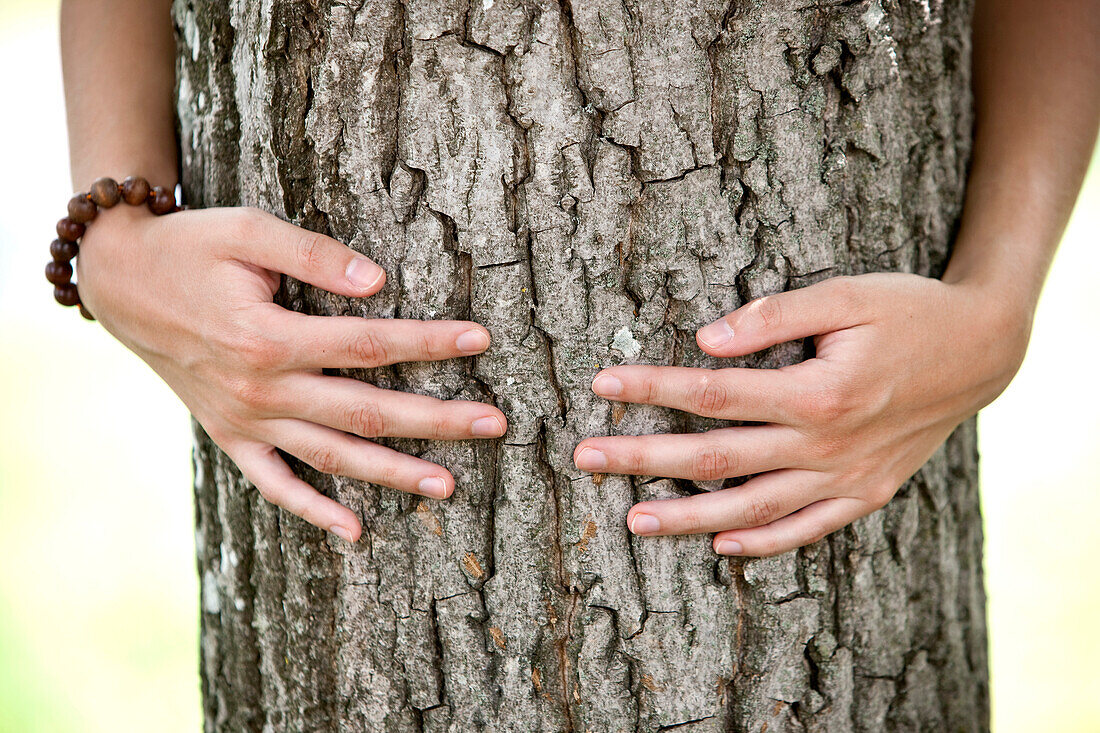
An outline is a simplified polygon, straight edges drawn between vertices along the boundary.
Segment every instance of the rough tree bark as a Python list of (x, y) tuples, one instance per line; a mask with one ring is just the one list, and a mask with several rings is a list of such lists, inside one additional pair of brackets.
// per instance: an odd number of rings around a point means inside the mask
[[(598, 367), (626, 362), (720, 366), (695, 346), (693, 330), (752, 298), (840, 274), (892, 270), (939, 274), (960, 213), (971, 134), (968, 0), (403, 0), (176, 1), (184, 194), (193, 206), (253, 205), (346, 242), (383, 264), (391, 277), (379, 296), (355, 302), (288, 280), (279, 302), (310, 313), (476, 320), (492, 331), (493, 347), (477, 358), (348, 373), (392, 388), (494, 402), (509, 416), (510, 430), (502, 441), (385, 441), (449, 467), (458, 486), (449, 502), (431, 501), (295, 466), (311, 482), (361, 514), (365, 537), (352, 547), (265, 503), (196, 424), (197, 553), (202, 585), (201, 662), (207, 731), (779, 731), (980, 730), (988, 728), (987, 658), (975, 426), (966, 422), (884, 509), (815, 545), (771, 559), (720, 559), (706, 537), (630, 537), (623, 519), (632, 502), (717, 488), (650, 477), (591, 476), (572, 467), (572, 448), (584, 436), (701, 430), (718, 423), (648, 406), (614, 407), (589, 392)], [(791, 344), (733, 363), (770, 368), (802, 358), (808, 346)]]

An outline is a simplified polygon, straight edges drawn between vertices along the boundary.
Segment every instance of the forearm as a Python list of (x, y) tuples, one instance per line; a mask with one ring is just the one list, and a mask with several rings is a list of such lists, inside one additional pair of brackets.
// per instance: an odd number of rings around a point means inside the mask
[(974, 86), (976, 110), (975, 142), (963, 221), (944, 282), (968, 282), (1000, 295), (1003, 302), (1017, 304), (1030, 316), (1079, 190), (1096, 137), (1100, 106), (1100, 6), (1093, 0), (978, 0), (974, 21)]
[(94, 179), (110, 175), (118, 180), (132, 174), (143, 176), (154, 185), (173, 186), (178, 178), (174, 107), (174, 44), (168, 0), (63, 0), (60, 21), (61, 49), (70, 149), (71, 174), (75, 190), (87, 190)]

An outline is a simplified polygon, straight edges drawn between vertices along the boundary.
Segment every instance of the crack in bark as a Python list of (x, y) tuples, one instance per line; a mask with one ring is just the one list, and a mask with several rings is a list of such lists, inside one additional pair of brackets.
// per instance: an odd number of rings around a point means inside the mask
[[(487, 460), (507, 460), (550, 487), (537, 532), (555, 532), (533, 587), (547, 596), (554, 622), (500, 651), (487, 641), (489, 599), (499, 628), (509, 619), (511, 596), (455, 594), (455, 563), (414, 554), (418, 587), (391, 573), (364, 585), (327, 567), (332, 549), (257, 503), (248, 517), (260, 546), (244, 596), (254, 596), (265, 678), (254, 694), (238, 684), (247, 646), (231, 632), (242, 617), (227, 604), (204, 628), (206, 692), (233, 709), (228, 726), (270, 703), (269, 727), (347, 725), (338, 715), (378, 715), (380, 731), (475, 727), (485, 720), (558, 730), (559, 707), (578, 732), (613, 718), (607, 729), (690, 726), (714, 710), (715, 727), (755, 729), (769, 716), (771, 691), (790, 701), (782, 720), (824, 730), (835, 720), (867, 731), (883, 724), (864, 702), (877, 688), (851, 665), (877, 672), (872, 642), (907, 650), (886, 722), (917, 720), (980, 730), (981, 684), (970, 701), (949, 692), (981, 674), (978, 620), (969, 493), (945, 500), (941, 486), (911, 486), (919, 523), (915, 552), (890, 525), (842, 533), (816, 551), (768, 561), (712, 561), (680, 545), (601, 531), (578, 566), (571, 516), (606, 496), (623, 503), (688, 487), (646, 476), (594, 487), (559, 466), (561, 444), (607, 421), (575, 393), (586, 364), (606, 359), (605, 330), (643, 322), (643, 350), (658, 342), (678, 362), (692, 358), (691, 323), (719, 303), (841, 272), (904, 265), (923, 274), (941, 265), (967, 159), (966, 100), (954, 94), (966, 76), (964, 1), (935, 11), (955, 15), (939, 25), (914, 27), (904, 9), (882, 9), (898, 44), (870, 32), (860, 3), (823, 4), (795, 10), (774, 5), (716, 2), (706, 8), (638, 0), (623, 8), (539, 5), (353, 4), (362, 22), (345, 45), (331, 41), (338, 6), (305, 9), (300, 0), (275, 0), (262, 8), (180, 0), (182, 103), (185, 186), (197, 205), (258, 201), (318, 231), (374, 229), (355, 245), (400, 268), (407, 252), (425, 256), (416, 230), (372, 218), (387, 210), (400, 144), (424, 149), (400, 154), (431, 175), (431, 202), (459, 220), (435, 212), (458, 281), (446, 306), (472, 314), (475, 277), (514, 284), (522, 272), (499, 267), (527, 261), (532, 303), (493, 321), (514, 340), (531, 339), (505, 361), (467, 360), (474, 373), (453, 372), (454, 391), (480, 391), (496, 403), (506, 394), (532, 409), (523, 432), (468, 454), (433, 442), (415, 446), (466, 470)], [(392, 686), (392, 697), (355, 697), (350, 679), (318, 707), (318, 695), (329, 687), (310, 635), (325, 635), (334, 620), (323, 599), (339, 579), (342, 652), (351, 657), (355, 643), (377, 652), (354, 615), (354, 593), (377, 596), (384, 582), (406, 605), (388, 599), (379, 616), (395, 620), (440, 590), (453, 599), (431, 629), (411, 628), (418, 649), (452, 647), (442, 674), (453, 691), (470, 684), (471, 698), (436, 704), (408, 685), (408, 671), (382, 669), (370, 658), (356, 671)], [(475, 470), (478, 503), (448, 505), (447, 542), (466, 533), (490, 580), (501, 577), (515, 538), (491, 503), (506, 489), (499, 467)], [(726, 273), (700, 243), (677, 240), (697, 222), (713, 238), (709, 208), (691, 209), (683, 196), (714, 167), (749, 262)], [(372, 487), (362, 505), (366, 541), (342, 558), (344, 575), (390, 564), (411, 505)], [(909, 625), (862, 623), (860, 613), (896, 591), (855, 583), (858, 572), (886, 579), (942, 561), (941, 545), (965, 561), (952, 575), (945, 565), (917, 595), (901, 581), (897, 591)], [(655, 593), (665, 584), (700, 578), (719, 590), (713, 604), (688, 582), (669, 587), (727, 635), (709, 643), (696, 618), (672, 621)], [(965, 433), (928, 470), (952, 487), (973, 481)], [(327, 314), (347, 312), (347, 301), (289, 282), (279, 297), (296, 309)], [(588, 639), (625, 660), (617, 678), (580, 678), (579, 658)], [(708, 661), (707, 698), (668, 685), (652, 664), (667, 663), (688, 674)], [(655, 58), (693, 59), (681, 69), (710, 84), (710, 104), (688, 97), (684, 78), (662, 79)], [(941, 718), (922, 710), (899, 688), (934, 667)], [(360, 116), (341, 82), (325, 81), (327, 71), (369, 77), (369, 108)], [(446, 86), (439, 123), (406, 114), (435, 81)], [(542, 678), (532, 703), (503, 664), (528, 656)], [(383, 297), (399, 312), (416, 308), (411, 269)], [(905, 84), (877, 79), (883, 61), (874, 54), (896, 46)], [(506, 391), (500, 369), (514, 363), (533, 371), (538, 383)], [(610, 637), (587, 636), (587, 609), (609, 608)], [(653, 163), (652, 142), (686, 137), (692, 148), (675, 142), (676, 163)], [(808, 58), (829, 43), (842, 58), (811, 77)], [(610, 713), (591, 699), (606, 689), (617, 695), (625, 677), (627, 702)], [(437, 53), (409, 79), (418, 32)], [(937, 635), (918, 620), (938, 614), (962, 642)], [(631, 411), (620, 432), (633, 432), (654, 424), (642, 411)], [(555, 99), (531, 101), (530, 79), (547, 79)], [(683, 284), (696, 260), (701, 262), (703, 298)], [(293, 681), (283, 683), (282, 648), (299, 655)], [(488, 105), (455, 92), (493, 84)], [(485, 652), (487, 668), (468, 671), (455, 661)], [(483, 180), (475, 190), (451, 174), (451, 163)], [(410, 225), (419, 211), (434, 240), (436, 225), (412, 195)], [(485, 205), (504, 211), (464, 221), (463, 211)], [(919, 124), (930, 131), (915, 148), (903, 138)], [(322, 135), (296, 137), (306, 114)], [(567, 181), (585, 168), (593, 194)], [(921, 64), (953, 54), (946, 73)], [(229, 139), (237, 99), (249, 104)], [(786, 31), (780, 40), (758, 31), (779, 22)], [(920, 241), (919, 250), (897, 247), (902, 233)], [(465, 140), (458, 154), (440, 147), (444, 139)], [(697, 165), (712, 143), (718, 163)], [(504, 229), (517, 236), (515, 253), (505, 247)], [(196, 497), (215, 515), (209, 488)], [(542, 702), (558, 680), (563, 698)], [(791, 354), (757, 359), (777, 367)], [(823, 111), (814, 112), (813, 93), (824, 95)], [(688, 665), (678, 649), (703, 654)], [(577, 308), (557, 308), (564, 292)], [(686, 270), (668, 265), (687, 254)], [(944, 127), (944, 109), (959, 120)]]
[[(439, 599), (433, 599), (430, 604), (430, 612), (428, 618), (432, 644), (433, 654), (440, 662), (440, 666), (442, 666), (444, 646), (442, 637), (439, 631), (439, 623), (437, 603)], [(437, 676), (438, 703), (435, 707), (445, 706), (449, 709), (453, 709), (448, 700), (449, 695), (446, 675), (439, 672)]]
[(710, 715), (683, 721), (666, 725), (662, 725), (657, 728), (658, 733), (662, 733), (665, 731), (669, 731), (684, 727), (684, 726), (715, 718), (717, 716)]

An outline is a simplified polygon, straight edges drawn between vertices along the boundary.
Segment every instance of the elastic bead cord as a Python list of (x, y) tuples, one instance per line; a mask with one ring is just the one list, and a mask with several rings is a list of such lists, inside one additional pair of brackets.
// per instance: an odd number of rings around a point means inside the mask
[(130, 176), (120, 184), (108, 176), (95, 181), (88, 192), (75, 194), (68, 203), (68, 215), (56, 224), (57, 238), (50, 245), (51, 260), (45, 267), (46, 278), (54, 287), (54, 299), (64, 306), (78, 306), (81, 315), (88, 320), (95, 320), (93, 315), (82, 305), (76, 283), (72, 283), (73, 267), (70, 263), (79, 253), (79, 242), (85, 233), (87, 225), (96, 218), (99, 209), (111, 208), (121, 201), (134, 206), (146, 204), (151, 212), (157, 216), (178, 211), (173, 194), (163, 187), (152, 187), (144, 178)]

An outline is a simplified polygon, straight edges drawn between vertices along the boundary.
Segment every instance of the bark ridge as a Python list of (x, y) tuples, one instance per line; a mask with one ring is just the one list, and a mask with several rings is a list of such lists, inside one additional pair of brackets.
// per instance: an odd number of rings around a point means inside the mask
[[(939, 274), (960, 212), (970, 145), (969, 0), (574, 0), (260, 0), (232, 3), (176, 0), (180, 130), (186, 199), (193, 205), (253, 205), (347, 242), (385, 266), (390, 280), (379, 296), (354, 302), (288, 279), (279, 297), (285, 306), (310, 313), (477, 320), (492, 332), (493, 347), (478, 359), (343, 372), (378, 384), (441, 397), (492, 400), (510, 417), (509, 434), (494, 442), (385, 441), (450, 468), (459, 488), (448, 502), (428, 501), (295, 465), (303, 477), (361, 514), (365, 538), (351, 547), (266, 504), (195, 424), (196, 541), (202, 588), (202, 669), (206, 731), (774, 731), (987, 730), (988, 687), (975, 424), (967, 421), (883, 510), (804, 550), (769, 559), (731, 560), (714, 557), (708, 536), (633, 539), (622, 521), (634, 501), (684, 495), (721, 486), (647, 477), (591, 476), (572, 467), (572, 447), (587, 435), (702, 430), (720, 423), (648, 406), (611, 407), (588, 389), (599, 367), (626, 362), (719, 367), (695, 346), (693, 330), (750, 299), (837, 275), (882, 270)], [(790, 344), (726, 365), (777, 366), (806, 357), (801, 344)]]

